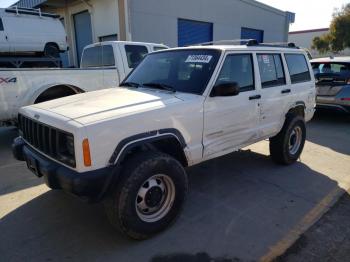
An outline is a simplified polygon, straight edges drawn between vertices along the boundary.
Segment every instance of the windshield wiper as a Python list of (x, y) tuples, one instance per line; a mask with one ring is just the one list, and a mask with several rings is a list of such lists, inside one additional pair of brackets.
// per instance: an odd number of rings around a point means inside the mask
[(147, 86), (148, 87), (161, 89), (173, 92), (176, 92), (176, 89), (173, 87), (169, 85), (160, 83), (151, 82), (149, 83), (144, 83), (143, 86)]
[(133, 82), (123, 82), (118, 86), (122, 86), (133, 87), (137, 88), (141, 85), (139, 83)]

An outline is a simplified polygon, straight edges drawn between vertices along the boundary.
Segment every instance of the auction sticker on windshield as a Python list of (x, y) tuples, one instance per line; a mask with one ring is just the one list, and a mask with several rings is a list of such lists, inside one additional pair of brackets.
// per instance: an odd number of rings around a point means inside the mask
[(211, 61), (212, 57), (211, 55), (189, 55), (186, 60), (185, 62), (188, 63), (209, 63)]

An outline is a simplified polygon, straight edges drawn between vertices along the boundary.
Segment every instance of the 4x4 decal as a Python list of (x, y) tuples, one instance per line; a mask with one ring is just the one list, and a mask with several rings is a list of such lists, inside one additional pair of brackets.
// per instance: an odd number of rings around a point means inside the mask
[(17, 78), (16, 77), (10, 78), (4, 78), (0, 77), (0, 84), (17, 83), (15, 82), (17, 82)]

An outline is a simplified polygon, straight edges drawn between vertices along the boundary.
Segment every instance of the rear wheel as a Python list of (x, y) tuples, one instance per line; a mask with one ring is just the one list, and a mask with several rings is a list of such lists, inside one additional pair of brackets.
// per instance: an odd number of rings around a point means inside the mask
[(135, 239), (146, 239), (163, 230), (175, 221), (183, 206), (188, 189), (187, 176), (183, 167), (178, 161), (168, 155), (156, 152), (139, 153), (126, 162), (122, 171), (121, 178), (111, 193), (110, 197), (106, 200), (105, 205), (106, 212), (112, 225), (124, 234)]
[(281, 131), (274, 137), (270, 138), (270, 154), (273, 160), (277, 163), (287, 165), (294, 163), (300, 156), (303, 149), (305, 143), (306, 133), (305, 121), (302, 116), (291, 115), (287, 117), (285, 123)]
[(44, 56), (47, 57), (54, 58), (58, 58), (59, 56), (60, 51), (57, 45), (52, 43), (49, 43), (45, 45), (44, 52)]

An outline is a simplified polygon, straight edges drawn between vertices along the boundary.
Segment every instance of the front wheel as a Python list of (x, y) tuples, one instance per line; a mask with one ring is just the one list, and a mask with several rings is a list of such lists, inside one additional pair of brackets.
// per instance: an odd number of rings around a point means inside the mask
[(275, 162), (279, 164), (288, 165), (294, 163), (300, 156), (304, 146), (306, 137), (306, 129), (305, 122), (303, 118), (304, 117), (292, 115), (287, 117), (284, 125), (281, 131), (274, 137), (270, 138), (270, 153), (271, 157)]
[(188, 189), (188, 185), (187, 176), (183, 167), (177, 160), (165, 154), (154, 152), (148, 152), (139, 154), (134, 156), (126, 162), (122, 172), (121, 177), (105, 204), (105, 209), (111, 223), (120, 231), (130, 237), (136, 239), (146, 239), (168, 227), (176, 219), (182, 208), (185, 200)]

